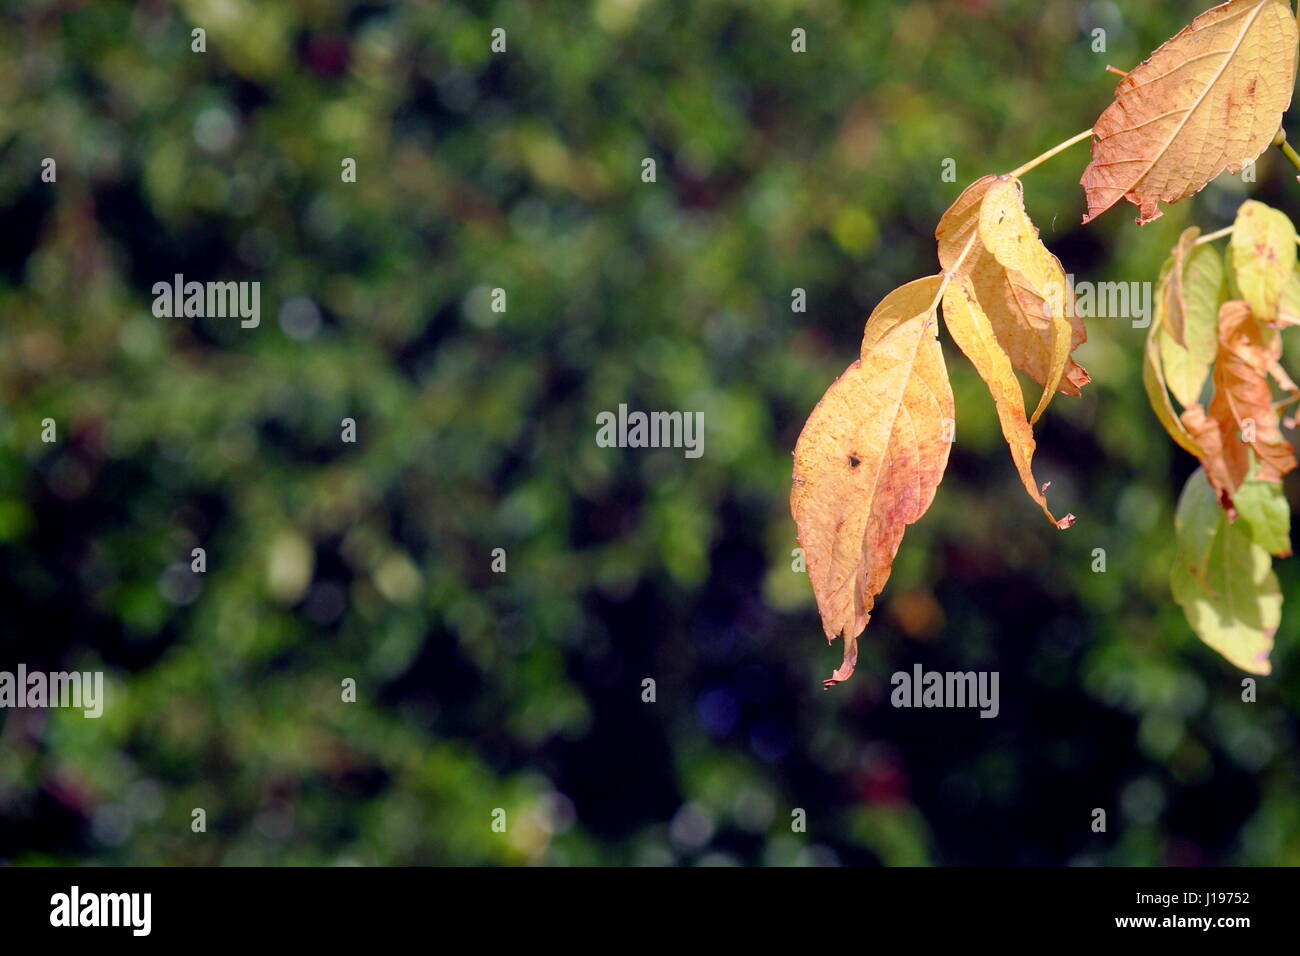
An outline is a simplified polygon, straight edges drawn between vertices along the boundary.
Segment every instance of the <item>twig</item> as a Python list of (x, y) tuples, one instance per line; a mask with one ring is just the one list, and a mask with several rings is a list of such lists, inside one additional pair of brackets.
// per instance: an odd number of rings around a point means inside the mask
[(1091, 136), (1094, 131), (1090, 128), (1061, 143), (1008, 174), (1009, 176), (1017, 178), (1045, 162), (1071, 146)]
[(1214, 232), (1200, 237), (1196, 240), (1195, 245), (1205, 244), (1230, 235), (1234, 232), (1234, 226), (1229, 226)]
[(1297, 170), (1300, 171), (1300, 156), (1287, 140), (1286, 134), (1284, 130), (1280, 130), (1274, 141), (1274, 145), (1278, 146), (1282, 152)]

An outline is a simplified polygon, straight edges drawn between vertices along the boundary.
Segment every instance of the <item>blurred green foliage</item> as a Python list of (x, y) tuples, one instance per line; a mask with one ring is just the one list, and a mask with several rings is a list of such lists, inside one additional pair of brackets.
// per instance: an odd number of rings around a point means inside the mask
[[(1180, 28), (1200, 5), (1059, 0), (769, 0), (370, 3), (183, 0), (177, 3), (0, 3), (0, 499), (0, 665), (107, 670), (110, 700), (100, 721), (62, 710), (0, 713), (0, 860), (22, 864), (827, 863), (1300, 863), (1300, 603), (1293, 561), (1278, 564), (1290, 603), (1258, 704), (1242, 704), (1239, 674), (1195, 640), (1169, 594), (1173, 500), (1192, 464), (1162, 435), (1139, 382), (1143, 332), (1122, 319), (1095, 319), (1078, 358), (1095, 379), (1081, 400), (1057, 400), (1040, 429), (1037, 472), (1079, 525), (1056, 533), (1018, 487), (984, 387), (955, 349), (947, 350), (960, 419), (952, 466), (931, 513), (908, 534), (851, 682), (827, 695), (819, 687), (840, 656), (824, 645), (806, 576), (791, 571), (790, 451), (806, 414), (855, 354), (867, 312), (891, 288), (936, 270), (932, 228), (966, 182), (1019, 164), (1089, 125), (1109, 101), (1115, 77)], [(1228, 176), (1139, 231), (1127, 206), (1082, 229), (1084, 145), (1029, 174), (1026, 200), (1046, 242), (1081, 280), (1150, 281), (1184, 225), (1225, 226), (1248, 187)], [(1001, 672), (1002, 716), (889, 708), (889, 673), (913, 665)], [(619, 406), (705, 412), (705, 455), (597, 448), (594, 416)], [(186, 278), (261, 281), (263, 324), (153, 317), (151, 285)], [(1251, 194), (1300, 213), (1294, 173), (1268, 154)], [(338, 441), (344, 417), (358, 422), (358, 444)], [(1108, 809), (1108, 833), (1090, 831), (1092, 808)], [(791, 53), (791, 29), (807, 30), (808, 53)], [(191, 549), (202, 546), (208, 573), (189, 572)], [(190, 832), (194, 807), (206, 808), (208, 833)], [(57, 160), (57, 184), (40, 182), (43, 158)], [(44, 418), (58, 422), (58, 443), (39, 441)], [(790, 311), (793, 288), (807, 290), (808, 313)], [(206, 29), (207, 53), (191, 52), (192, 28)], [(495, 27), (507, 30), (507, 53), (489, 51)], [(492, 549), (506, 549), (508, 572), (491, 572)], [(339, 700), (343, 679), (357, 680), (357, 703)], [(357, 183), (340, 181), (343, 158), (356, 159)], [(657, 183), (640, 181), (645, 157), (657, 160)], [(488, 307), (496, 287), (508, 290), (506, 313)], [(492, 832), (493, 809), (507, 810), (507, 833)]]

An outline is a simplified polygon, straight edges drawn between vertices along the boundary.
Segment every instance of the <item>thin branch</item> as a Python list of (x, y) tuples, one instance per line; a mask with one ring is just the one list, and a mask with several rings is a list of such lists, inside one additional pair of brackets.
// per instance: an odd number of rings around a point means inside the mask
[(1287, 142), (1287, 130), (1278, 130), (1278, 134), (1273, 139), (1274, 146), (1278, 147), (1296, 169), (1300, 171), (1300, 154), (1291, 148), (1291, 143)]
[(1273, 403), (1273, 408), (1275, 412), (1280, 411), (1300, 401), (1300, 393), (1296, 393), (1285, 399)]
[(958, 275), (960, 269), (978, 237), (978, 230), (972, 230), (972, 234), (953, 266), (951, 270), (947, 270), (943, 273), (942, 282), (930, 307), (930, 312), (934, 312), (938, 307), (951, 280)]
[(1235, 226), (1229, 226), (1215, 232), (1199, 237), (1194, 244), (1198, 245), (1208, 243), (1227, 236), (1231, 235)]
[(1090, 128), (1061, 143), (1008, 174), (1009, 176), (1018, 178), (1027, 172), (1033, 169), (1077, 143), (1091, 136), (1094, 131)]

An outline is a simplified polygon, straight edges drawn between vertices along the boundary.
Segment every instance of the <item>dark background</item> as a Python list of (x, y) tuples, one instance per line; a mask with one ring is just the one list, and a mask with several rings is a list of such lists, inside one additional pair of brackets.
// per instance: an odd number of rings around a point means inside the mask
[[(1082, 399), (1058, 398), (1038, 428), (1037, 474), (1078, 525), (1055, 532), (1019, 487), (983, 385), (954, 347), (946, 349), (958, 407), (957, 445), (934, 508), (907, 536), (849, 684), (821, 691), (841, 652), (825, 645), (806, 575), (791, 571), (790, 452), (808, 411), (855, 355), (869, 309), (894, 286), (936, 271), (933, 225), (968, 181), (1012, 168), (1091, 124), (1112, 97), (1108, 62), (1128, 70), (1202, 9), (1183, 3), (593, 0), (579, 3), (101, 2), (0, 3), (0, 668), (105, 670), (109, 701), (99, 721), (65, 710), (0, 712), (0, 861), (21, 864), (1204, 864), (1299, 864), (1300, 609), (1288, 608), (1258, 704), (1240, 702), (1241, 674), (1196, 640), (1169, 594), (1173, 501), (1194, 464), (1164, 436), (1141, 391), (1142, 332), (1124, 318), (1096, 318), (1077, 357), (1095, 378)], [(1046, 242), (1080, 281), (1151, 281), (1183, 226), (1223, 227), (1246, 193), (1300, 214), (1300, 184), (1279, 154), (1267, 153), (1250, 188), (1228, 175), (1142, 230), (1127, 203), (1083, 229), (1082, 144), (1026, 176), (1026, 200)], [(890, 708), (888, 675), (914, 666), (1000, 672), (1001, 716)], [(153, 317), (151, 286), (180, 272), (189, 279), (261, 281), (263, 323)], [(618, 407), (705, 412), (705, 454), (596, 447), (595, 416)], [(1297, 591), (1295, 562), (1279, 561), (1284, 591)], [(193, 547), (207, 549), (207, 574), (189, 572)], [(493, 28), (507, 29), (508, 53), (490, 54)], [(356, 419), (358, 443), (339, 442), (342, 418)], [(808, 53), (790, 52), (791, 29), (807, 30)], [(207, 53), (190, 52), (192, 27), (207, 30)], [(57, 159), (58, 183), (40, 182), (43, 158)], [(356, 158), (358, 182), (340, 182), (342, 158)], [(507, 289), (508, 312), (488, 308), (493, 287)], [(43, 418), (57, 420), (58, 443), (40, 442)], [(658, 182), (641, 182), (642, 158), (657, 159)], [(808, 312), (791, 313), (793, 288), (807, 289)], [(1108, 832), (1092, 832), (1092, 808), (1107, 809)], [(343, 679), (357, 680), (358, 702), (340, 702)], [(492, 549), (507, 550), (508, 572), (491, 572)], [(207, 810), (207, 833), (190, 831), (194, 807)]]

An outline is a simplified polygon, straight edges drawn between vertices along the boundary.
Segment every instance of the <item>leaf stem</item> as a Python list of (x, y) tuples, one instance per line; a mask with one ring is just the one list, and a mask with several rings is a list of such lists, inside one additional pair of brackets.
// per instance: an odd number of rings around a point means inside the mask
[(1300, 171), (1300, 156), (1292, 146), (1288, 142), (1285, 130), (1280, 130), (1274, 140), (1274, 145), (1278, 146), (1282, 152), (1297, 170)]
[(1009, 176), (1018, 178), (1024, 174), (1040, 165), (1066, 149), (1091, 136), (1094, 131), (1090, 128), (1061, 143), (1008, 174)]
[(957, 275), (975, 242), (978, 237), (978, 228), (974, 228), (970, 238), (950, 270), (945, 270), (941, 284), (934, 299), (931, 304), (929, 312), (934, 312), (942, 300), (950, 281)]
[[(1210, 242), (1231, 235), (1234, 231), (1236, 225), (1226, 227), (1217, 231), (1200, 237), (1195, 241), (1194, 245), (1198, 245)], [(1300, 246), (1300, 235), (1297, 235), (1296, 242)]]
[(1199, 237), (1194, 244), (1199, 245), (1211, 242), (1224, 237), (1231, 235), (1234, 230), (1234, 226), (1229, 226), (1215, 232)]
[(1296, 393), (1285, 399), (1274, 403), (1273, 408), (1275, 412), (1280, 411), (1300, 401), (1300, 393)]

